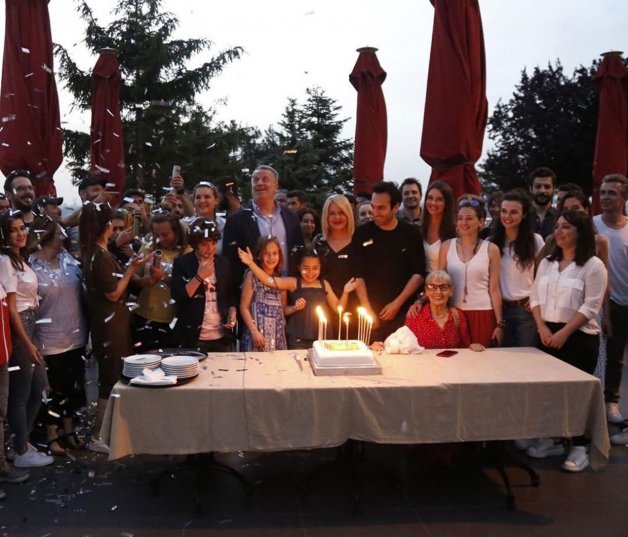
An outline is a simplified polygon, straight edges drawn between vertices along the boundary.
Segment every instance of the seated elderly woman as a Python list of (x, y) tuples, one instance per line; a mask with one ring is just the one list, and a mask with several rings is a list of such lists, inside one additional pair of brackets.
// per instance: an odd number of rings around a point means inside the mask
[[(409, 310), (404, 324), (414, 333), (422, 347), (430, 349), (469, 347), (472, 351), (482, 351), (486, 348), (478, 343), (471, 343), (468, 325), (464, 312), (460, 311), (451, 304), (453, 293), (452, 279), (445, 271), (437, 270), (428, 274), (425, 285), (425, 293)], [(372, 345), (374, 350), (384, 350), (383, 342), (376, 342)]]

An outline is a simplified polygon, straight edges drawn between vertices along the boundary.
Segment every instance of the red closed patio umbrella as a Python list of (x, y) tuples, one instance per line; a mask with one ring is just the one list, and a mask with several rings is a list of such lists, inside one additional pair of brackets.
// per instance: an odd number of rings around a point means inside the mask
[(593, 78), (594, 85), (599, 93), (599, 108), (598, 123), (593, 168), (593, 209), (595, 215), (600, 213), (599, 191), (603, 177), (612, 173), (626, 174), (628, 170), (628, 69), (624, 64), (620, 52), (614, 51), (602, 54), (603, 60), (597, 72)]
[(387, 145), (387, 116), (385, 100), (382, 89), (382, 85), (387, 75), (380, 65), (376, 53), (377, 49), (370, 47), (358, 48), (359, 57), (349, 77), (351, 83), (357, 91), (358, 96), (357, 103), (355, 141), (353, 173), (354, 179), (354, 193), (362, 191), (371, 193), (374, 183), (384, 180), (384, 167)]
[(54, 77), (52, 40), (47, 0), (6, 0), (6, 17), (4, 50), (0, 102), (0, 170), (6, 175), (16, 169), (26, 169), (34, 176), (35, 196), (56, 194), (53, 176), (63, 160), (58, 96)]
[(435, 10), (420, 155), (426, 163), (432, 167), (430, 181), (443, 180), (451, 186), (456, 197), (466, 193), (480, 194), (481, 188), (475, 168), (475, 163), (481, 155), (488, 110), (486, 95), (486, 70), (484, 42), (480, 10), (478, 0), (430, 0)]
[[(94, 84), (92, 100), (92, 112), (90, 134), (90, 159), (92, 171), (107, 180), (109, 189), (118, 192), (123, 192), (126, 181), (124, 151), (123, 128), (120, 110), (120, 93), (121, 75), (117, 58), (117, 52), (113, 49), (100, 49), (100, 54), (92, 73)], [(120, 200), (114, 198), (113, 203)]]

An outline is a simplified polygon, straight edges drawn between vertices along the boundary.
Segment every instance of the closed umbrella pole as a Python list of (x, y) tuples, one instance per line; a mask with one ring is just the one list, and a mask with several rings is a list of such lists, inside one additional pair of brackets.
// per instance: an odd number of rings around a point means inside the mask
[(450, 185), (456, 196), (466, 193), (480, 194), (481, 188), (475, 165), (481, 154), (488, 113), (486, 94), (486, 64), (481, 14), (478, 0), (431, 0), (435, 10), (426, 95), (424, 118), (420, 150), (421, 157), (432, 169), (430, 181), (442, 180)]
[[(90, 138), (90, 159), (92, 173), (106, 178), (110, 190), (123, 193), (126, 182), (123, 130), (120, 105), (120, 88), (122, 79), (117, 56), (117, 51), (109, 48), (99, 50), (99, 57), (92, 72), (94, 83), (92, 99)], [(112, 202), (119, 202), (119, 196), (116, 197)]]
[(354, 182), (354, 193), (361, 192), (371, 192), (374, 184), (383, 180), (387, 145), (387, 114), (382, 85), (387, 75), (380, 65), (376, 53), (377, 49), (372, 47), (358, 48), (359, 57), (349, 77), (350, 82), (357, 91), (357, 106), (353, 172)]
[(625, 175), (628, 171), (628, 69), (624, 64), (621, 51), (611, 51), (602, 54), (603, 59), (593, 79), (593, 83), (599, 94), (599, 103), (598, 122), (593, 167), (593, 214), (601, 213), (599, 194), (602, 179), (607, 175), (617, 173)]
[(47, 0), (6, 0), (6, 17), (1, 89), (0, 94), (0, 169), (5, 176), (13, 170), (24, 169), (30, 171), (34, 179), (35, 196), (57, 194), (52, 177), (63, 161), (58, 94), (54, 75), (53, 48)]

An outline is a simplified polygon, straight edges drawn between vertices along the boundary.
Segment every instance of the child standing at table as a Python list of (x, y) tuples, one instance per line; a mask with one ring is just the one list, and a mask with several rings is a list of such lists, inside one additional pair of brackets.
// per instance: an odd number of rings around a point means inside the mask
[[(294, 277), (277, 277), (273, 275), (269, 275), (257, 265), (249, 249), (245, 252), (238, 248), (239, 258), (264, 285), (283, 291), (282, 298), (284, 304), (283, 312), (289, 318), (286, 329), (286, 333), (289, 349), (307, 349), (312, 347), (313, 341), (317, 339), (318, 321), (316, 310), (317, 306), (321, 307), (327, 319), (332, 319), (326, 306), (335, 311), (339, 305), (344, 309), (349, 295), (357, 286), (356, 278), (352, 278), (344, 285), (343, 294), (339, 300), (327, 281), (319, 278), (321, 269), (321, 261), (316, 249), (299, 247), (294, 253), (297, 258), (298, 275)], [(285, 296), (288, 291), (290, 296)]]
[(243, 337), (243, 351), (264, 351), (283, 350), (287, 349), (285, 330), (285, 319), (283, 310), (282, 293), (278, 288), (270, 287), (260, 282), (279, 276), (283, 261), (282, 250), (279, 241), (276, 237), (260, 237), (257, 243), (255, 251), (255, 259), (262, 271), (256, 275), (251, 271), (246, 272), (242, 288), (240, 303), (240, 314), (246, 326)]

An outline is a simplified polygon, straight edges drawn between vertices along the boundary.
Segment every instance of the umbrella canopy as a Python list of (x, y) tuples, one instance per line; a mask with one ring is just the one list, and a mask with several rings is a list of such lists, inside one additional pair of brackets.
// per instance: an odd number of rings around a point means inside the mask
[(381, 67), (376, 55), (377, 48), (365, 47), (357, 50), (360, 55), (349, 77), (351, 83), (357, 91), (358, 96), (357, 101), (356, 126), (353, 170), (354, 182), (354, 192), (371, 192), (373, 184), (383, 180), (387, 143), (387, 117), (386, 106), (382, 86), (387, 74)]
[(603, 59), (597, 72), (593, 78), (593, 82), (599, 94), (599, 107), (598, 124), (593, 169), (593, 210), (595, 215), (600, 212), (599, 191), (603, 177), (612, 173), (626, 174), (628, 170), (628, 69), (622, 61), (621, 52), (609, 52), (602, 55)]
[(90, 146), (91, 168), (94, 173), (105, 178), (111, 190), (122, 192), (126, 182), (122, 120), (120, 112), (120, 93), (121, 75), (116, 51), (112, 49), (102, 49), (92, 73), (94, 84), (92, 100), (92, 112), (90, 134)]
[(63, 158), (58, 97), (53, 69), (53, 52), (47, 0), (6, 0), (6, 21), (0, 104), (0, 169), (5, 175), (16, 169), (25, 169), (30, 171), (35, 179), (34, 186), (36, 196), (56, 194), (53, 175), (61, 164)]
[(485, 53), (481, 18), (478, 0), (431, 0), (435, 10), (422, 137), (420, 154), (424, 161), (432, 167), (430, 181), (443, 180), (451, 186), (456, 196), (466, 193), (480, 194), (481, 188), (474, 165), (481, 155), (484, 134), (487, 121), (486, 76)]

